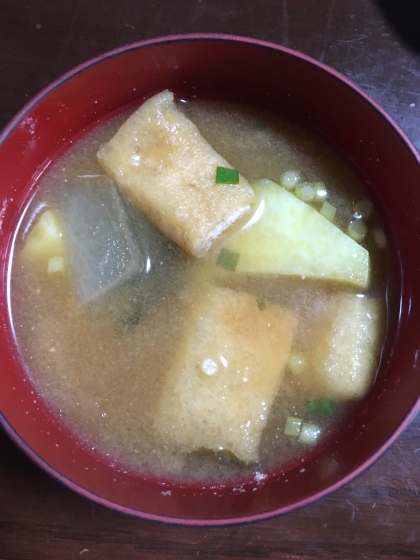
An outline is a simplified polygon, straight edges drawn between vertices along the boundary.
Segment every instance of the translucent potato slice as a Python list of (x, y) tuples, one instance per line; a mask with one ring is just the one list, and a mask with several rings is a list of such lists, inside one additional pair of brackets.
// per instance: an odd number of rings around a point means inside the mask
[(341, 293), (333, 297), (330, 308), (320, 325), (314, 338), (308, 353), (309, 366), (305, 374), (301, 375), (302, 382), (308, 386), (314, 395), (329, 397), (340, 400), (358, 400), (365, 396), (373, 382), (375, 373), (378, 363), (378, 350), (380, 317), (381, 309), (379, 300), (358, 295)]
[(217, 166), (231, 167), (226, 160), (219, 155), (202, 136), (197, 128), (177, 107), (171, 92), (163, 91), (147, 101), (124, 123), (111, 140), (100, 149), (97, 155), (99, 162), (106, 172), (131, 199), (157, 226), (166, 235), (192, 256), (201, 256), (221, 233), (249, 210), (254, 197), (253, 190), (245, 179), (240, 176), (239, 184), (215, 184)]
[(82, 303), (98, 298), (141, 272), (145, 264), (145, 260), (133, 236), (126, 211), (117, 189), (111, 180), (105, 176), (94, 178), (78, 178), (72, 185), (68, 184), (62, 194), (60, 204), (63, 220), (64, 238), (68, 252), (70, 264), (76, 288)]
[(185, 324), (180, 344), (165, 382), (156, 417), (156, 428), (165, 438), (189, 451), (204, 448), (218, 451), (223, 449), (232, 452), (240, 461), (251, 462), (257, 460), (261, 437), (274, 399), (281, 385), (297, 321), (296, 316), (287, 310), (268, 302), (262, 312), (255, 297), (249, 294), (204, 284), (202, 294), (191, 303), (191, 310)]
[(35, 225), (31, 230), (26, 238), (22, 252), (24, 256), (45, 265), (51, 258), (64, 256), (64, 249), (62, 235), (62, 225), (59, 217), (56, 211), (51, 209), (47, 209), (41, 215)]
[(313, 208), (282, 187), (269, 180), (262, 180), (253, 185), (256, 196), (253, 216), (241, 229), (229, 237), (224, 247), (229, 251), (241, 254), (235, 271), (251, 273), (273, 273), (335, 280), (364, 288), (368, 286), (370, 269), (368, 251), (352, 239)]

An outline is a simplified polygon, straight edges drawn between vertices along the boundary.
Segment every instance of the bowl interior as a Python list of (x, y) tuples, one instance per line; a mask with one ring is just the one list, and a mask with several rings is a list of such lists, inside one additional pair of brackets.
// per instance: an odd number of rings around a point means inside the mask
[[(0, 361), (1, 379), (0, 406), (2, 423), (18, 444), (45, 469), (82, 494), (117, 509), (148, 518), (198, 524), (229, 523), (263, 518), (301, 506), (337, 487), (369, 465), (393, 440), (418, 409), (420, 389), (419, 345), (417, 327), (420, 322), (420, 271), (416, 263), (420, 252), (419, 218), (420, 214), (420, 171), (418, 155), (403, 134), (377, 106), (341, 76), (304, 56), (289, 50), (257, 41), (223, 36), (191, 36), (167, 38), (138, 44), (114, 51), (77, 68), (50, 86), (25, 107), (5, 130), (0, 140), (0, 155), (2, 208), (0, 214), (2, 283), (0, 313)], [(377, 381), (372, 391), (360, 406), (350, 425), (306, 460), (304, 469), (295, 464), (271, 473), (265, 480), (251, 480), (242, 485), (194, 486), (147, 478), (108, 465), (100, 456), (78, 444), (72, 434), (51, 415), (44, 402), (36, 397), (17, 357), (8, 315), (8, 256), (25, 197), (42, 173), (71, 140), (98, 121), (128, 104), (136, 103), (165, 88), (186, 94), (208, 95), (237, 100), (287, 113), (318, 132), (341, 153), (365, 180), (388, 228), (397, 290), (390, 302), (396, 321), (390, 325), (388, 340)]]

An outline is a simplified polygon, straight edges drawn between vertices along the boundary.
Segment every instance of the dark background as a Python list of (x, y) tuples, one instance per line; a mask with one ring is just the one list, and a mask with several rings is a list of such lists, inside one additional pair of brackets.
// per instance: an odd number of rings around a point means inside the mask
[[(54, 0), (48, 1), (0, 0), (0, 129), (36, 93), (64, 72), (96, 55), (120, 45), (161, 35), (189, 32), (217, 32), (249, 36), (274, 42), (303, 52), (339, 70), (380, 103), (399, 124), (415, 145), (420, 150), (420, 56), (415, 49), (418, 44), (415, 10), (401, 25), (402, 14), (386, 6), (392, 0), (379, 0), (397, 25), (397, 32), (385, 18), (377, 2), (369, 0)], [(0, 560), (153, 559), (210, 559), (283, 558), (296, 560), (325, 558), (342, 559), (374, 559), (420, 558), (420, 416), (412, 424), (385, 455), (365, 474), (320, 502), (285, 517), (250, 525), (210, 529), (167, 526), (132, 518), (101, 507), (75, 494), (33, 465), (0, 430)], [(409, 2), (418, 4), (419, 0), (397, 0), (401, 11)]]
[(406, 43), (412, 48), (420, 52), (420, 0), (378, 0), (379, 5), (386, 17), (388, 21), (398, 32)]

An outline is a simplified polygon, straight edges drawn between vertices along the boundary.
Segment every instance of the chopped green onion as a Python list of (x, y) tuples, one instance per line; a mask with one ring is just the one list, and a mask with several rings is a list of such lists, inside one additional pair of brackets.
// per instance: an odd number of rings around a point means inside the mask
[(365, 218), (371, 216), (373, 212), (373, 205), (371, 201), (367, 198), (363, 197), (365, 198), (360, 199), (355, 202), (353, 206), (356, 213)]
[(364, 221), (360, 219), (353, 219), (349, 224), (347, 230), (348, 235), (354, 240), (359, 243), (363, 241), (367, 234), (367, 227)]
[(334, 413), (334, 404), (331, 399), (324, 399), (321, 398), (317, 399), (308, 399), (306, 405), (308, 415), (327, 416), (332, 416)]
[(327, 192), (325, 184), (322, 182), (314, 182), (312, 186), (313, 186), (315, 193), (315, 199), (319, 201), (326, 199), (328, 193)]
[(298, 441), (305, 444), (315, 444), (318, 438), (321, 433), (321, 429), (316, 425), (308, 423), (303, 423), (299, 434)]
[(372, 232), (373, 233), (373, 237), (376, 244), (379, 249), (383, 249), (386, 248), (387, 244), (387, 240), (384, 231), (380, 228), (374, 228)]
[(235, 169), (227, 168), (218, 166), (216, 170), (216, 183), (229, 184), (239, 184), (239, 171)]
[(302, 423), (302, 419), (294, 417), (288, 417), (286, 421), (286, 425), (284, 430), (284, 434), (288, 436), (294, 437), (298, 437), (301, 429)]
[(298, 353), (292, 353), (289, 357), (288, 362), (287, 360), (287, 365), (290, 371), (295, 375), (300, 375), (304, 370), (306, 366), (306, 360), (304, 356), (302, 354)]
[(260, 123), (256, 122), (258, 123), (254, 123), (253, 128), (255, 130), (262, 130), (266, 127), (261, 123)]
[(281, 177), (280, 181), (283, 187), (290, 189), (294, 188), (299, 182), (300, 181), (300, 177), (299, 173), (293, 170), (284, 173)]
[(257, 302), (258, 308), (262, 311), (266, 309), (266, 305), (265, 301), (261, 299), (257, 299)]
[(313, 188), (311, 183), (305, 182), (306, 183), (302, 183), (297, 187), (295, 192), (298, 197), (302, 200), (306, 202), (309, 202), (313, 200), (315, 196), (315, 192)]
[(48, 273), (52, 273), (65, 271), (64, 270), (64, 258), (61, 256), (55, 256), (57, 257), (53, 257), (49, 258), (47, 268)]
[(227, 270), (231, 271), (235, 271), (239, 261), (240, 254), (235, 252), (231, 252), (224, 248), (222, 248), (218, 257), (216, 264)]
[(336, 208), (332, 205), (326, 201), (324, 201), (320, 210), (321, 215), (322, 215), (326, 218), (331, 221), (333, 221), (336, 213)]

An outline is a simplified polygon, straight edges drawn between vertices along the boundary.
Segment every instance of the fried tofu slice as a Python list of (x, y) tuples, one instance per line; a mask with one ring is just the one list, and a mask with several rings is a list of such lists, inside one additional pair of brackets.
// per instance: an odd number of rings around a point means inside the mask
[(129, 117), (109, 142), (101, 147), (97, 155), (100, 164), (106, 172), (145, 214), (171, 239), (192, 256), (201, 257), (224, 230), (249, 211), (254, 197), (253, 189), (241, 175), (238, 184), (215, 184), (217, 166), (231, 168), (228, 162), (217, 153), (203, 137), (196, 126), (176, 107), (172, 91), (163, 91), (147, 101)]
[(379, 300), (356, 295), (342, 293), (333, 297), (332, 304), (325, 317), (321, 322), (308, 354), (309, 366), (305, 381), (315, 396), (325, 396), (340, 400), (358, 400), (365, 396), (372, 384), (378, 363), (378, 348), (382, 310)]
[(250, 294), (209, 285), (193, 303), (185, 325), (181, 341), (164, 385), (158, 408), (155, 426), (163, 437), (189, 452), (203, 447), (214, 451), (229, 450), (241, 461), (248, 462), (258, 461), (260, 440), (274, 399), (281, 385), (297, 322), (296, 316), (289, 311), (265, 301), (265, 307)]

